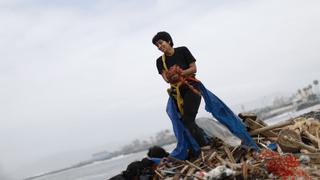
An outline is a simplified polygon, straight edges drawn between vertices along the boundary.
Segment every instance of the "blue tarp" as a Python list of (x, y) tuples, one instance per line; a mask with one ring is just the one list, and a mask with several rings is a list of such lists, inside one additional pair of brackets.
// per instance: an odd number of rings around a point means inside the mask
[[(210, 112), (217, 120), (228, 128), (235, 136), (239, 137), (242, 141), (243, 146), (252, 148), (258, 150), (258, 147), (255, 142), (246, 130), (244, 125), (238, 117), (216, 96), (211, 92), (205, 88), (205, 86), (201, 83), (199, 83), (199, 88), (206, 105), (205, 107), (206, 111)], [(199, 152), (200, 148), (199, 146), (188, 130), (185, 128), (183, 124), (174, 101), (173, 97), (170, 96), (167, 105), (167, 113), (170, 118), (172, 122), (174, 133), (176, 137), (177, 141), (177, 145), (175, 149), (170, 153), (170, 156), (180, 159), (186, 159), (188, 155), (188, 149), (193, 149), (194, 152)]]
[(237, 116), (231, 111), (229, 107), (224, 104), (220, 99), (211, 92), (205, 88), (205, 86), (201, 83), (199, 83), (199, 87), (203, 98), (205, 102), (205, 107), (206, 111), (210, 112), (218, 121), (224, 125), (236, 136), (242, 140), (242, 145), (258, 150), (259, 149), (257, 145), (250, 135), (247, 133), (246, 128), (238, 116)]

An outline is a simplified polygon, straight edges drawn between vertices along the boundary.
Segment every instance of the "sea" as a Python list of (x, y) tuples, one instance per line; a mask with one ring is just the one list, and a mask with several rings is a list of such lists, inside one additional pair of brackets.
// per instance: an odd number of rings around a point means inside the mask
[[(70, 169), (65, 171), (36, 178), (33, 180), (106, 180), (120, 173), (125, 170), (128, 164), (134, 161), (140, 160), (145, 157), (146, 157), (147, 151), (141, 151), (143, 152), (134, 153), (126, 155), (122, 155), (108, 160), (100, 161), (84, 166), (78, 168)], [(309, 112), (313, 110), (320, 110), (320, 105), (316, 105), (299, 111), (291, 111), (269, 119), (266, 119), (265, 122), (270, 125), (291, 118), (296, 117), (305, 113)], [(171, 144), (163, 147), (169, 152), (173, 150), (176, 144)]]
[[(34, 180), (106, 180), (120, 173), (124, 170), (125, 170), (128, 164), (134, 161), (137, 161), (142, 159), (147, 156), (147, 151), (141, 151), (141, 152), (124, 155), (119, 156), (106, 160), (102, 161), (98, 161), (88, 165), (76, 168), (71, 169), (57, 173), (48, 175), (33, 179)], [(175, 148), (176, 144), (172, 144), (162, 147), (165, 149), (169, 152), (173, 150)]]

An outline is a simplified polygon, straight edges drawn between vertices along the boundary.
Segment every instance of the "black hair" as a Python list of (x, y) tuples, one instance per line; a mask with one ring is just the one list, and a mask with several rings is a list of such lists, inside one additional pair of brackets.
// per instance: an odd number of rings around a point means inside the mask
[(172, 48), (174, 44), (172, 39), (169, 33), (165, 32), (166, 31), (162, 31), (160, 32), (159, 32), (153, 37), (152, 42), (155, 46), (156, 44), (160, 39), (167, 42), (171, 45)]
[(150, 148), (149, 149), (148, 154), (147, 152), (148, 157), (155, 158), (160, 158), (167, 157), (169, 154), (166, 150), (159, 146), (154, 146)]

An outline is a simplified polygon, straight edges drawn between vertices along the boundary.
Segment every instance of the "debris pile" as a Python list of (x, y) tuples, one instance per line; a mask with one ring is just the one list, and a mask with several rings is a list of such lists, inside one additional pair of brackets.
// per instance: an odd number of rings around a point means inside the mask
[(250, 113), (243, 113), (238, 115), (246, 125), (248, 131), (260, 148), (260, 151), (258, 152), (238, 146), (234, 147), (226, 144), (221, 140), (217, 138), (210, 139), (210, 146), (202, 147), (200, 155), (196, 159), (180, 160), (169, 157), (163, 159), (155, 171), (155, 179), (171, 179), (175, 180), (182, 179), (271, 179), (320, 179), (320, 122), (319, 111), (315, 111), (286, 121), (271, 125), (265, 123), (254, 114)]

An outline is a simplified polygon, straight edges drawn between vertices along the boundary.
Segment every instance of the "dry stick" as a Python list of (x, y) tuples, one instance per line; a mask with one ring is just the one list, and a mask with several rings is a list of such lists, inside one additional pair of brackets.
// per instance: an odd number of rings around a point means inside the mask
[(258, 167), (262, 167), (260, 166), (264, 163), (260, 162), (255, 162), (255, 164), (250, 164), (250, 166), (248, 166), (249, 169), (253, 169)]
[(241, 147), (240, 146), (236, 146), (236, 148), (235, 146), (231, 152), (233, 154), (237, 148)]
[(203, 161), (204, 162), (209, 155), (207, 154), (208, 155), (203, 155), (203, 157), (199, 158), (193, 162), (195, 164), (199, 162), (199, 161)]
[(170, 156), (168, 156), (167, 159), (169, 159), (169, 160), (177, 162), (181, 164), (185, 164), (185, 162), (183, 161)]
[(178, 173), (173, 171), (167, 170), (157, 170), (161, 172), (161, 173), (172, 174), (176, 174)]
[(248, 166), (247, 162), (242, 159), (244, 158), (241, 159), (242, 165), (242, 172), (244, 180), (247, 180), (248, 178)]
[(224, 146), (224, 149), (228, 157), (232, 163), (236, 163), (236, 162), (230, 151), (228, 147)]
[(260, 138), (260, 134), (258, 134), (257, 139), (258, 137), (257, 141), (259, 144), (261, 139)]
[(161, 160), (159, 165), (158, 166), (157, 170), (158, 169), (163, 169), (166, 165), (167, 164), (162, 161), (164, 160)]
[(172, 167), (167, 170), (169, 170), (173, 171), (174, 170), (180, 168), (184, 166), (184, 164), (180, 165), (177, 166), (173, 167)]
[(159, 170), (155, 170), (155, 172), (160, 178), (164, 178), (165, 177), (161, 175), (158, 171)]
[(278, 153), (282, 155), (283, 153), (282, 149), (281, 148), (277, 142), (277, 149)]
[(223, 159), (218, 155), (216, 155), (216, 157), (222, 164), (227, 165), (231, 168), (234, 169), (241, 169), (241, 164), (238, 164), (232, 163)]
[(217, 152), (215, 150), (210, 156), (208, 159), (210, 161), (211, 163), (211, 161), (217, 154)]
[(207, 163), (206, 165), (206, 160), (209, 155), (208, 154), (206, 155), (201, 155), (204, 157), (200, 158), (199, 158), (193, 162), (195, 164), (201, 161), (203, 162), (203, 167), (209, 166), (208, 165)]
[(186, 164), (180, 172), (182, 174), (190, 167), (187, 165)]
[(250, 135), (256, 135), (263, 132), (277, 128), (287, 126), (293, 124), (294, 122), (291, 118), (290, 120), (282, 122), (272, 125), (264, 127), (254, 130), (250, 132)]
[(188, 172), (187, 173), (186, 177), (184, 179), (189, 179), (187, 177), (189, 177), (193, 175), (196, 170), (196, 168), (192, 168), (194, 167), (190, 168)]
[(259, 144), (266, 149), (270, 149), (270, 148), (266, 146), (266, 145), (262, 143), (257, 143)]
[(199, 170), (203, 170), (202, 169), (194, 164), (187, 160), (186, 159), (186, 163), (187, 163), (193, 167)]
[(203, 162), (205, 161), (204, 156), (204, 154), (202, 150), (201, 153), (201, 158)]

